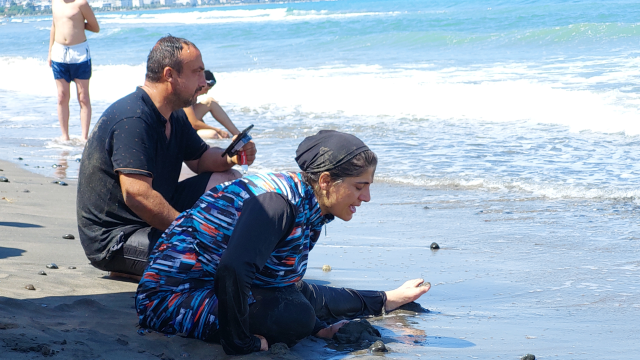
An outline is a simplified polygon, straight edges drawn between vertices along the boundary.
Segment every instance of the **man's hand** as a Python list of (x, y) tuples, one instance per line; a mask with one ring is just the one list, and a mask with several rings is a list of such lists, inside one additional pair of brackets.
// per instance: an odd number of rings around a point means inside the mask
[(330, 339), (337, 333), (340, 328), (349, 322), (348, 320), (343, 320), (338, 322), (337, 322), (326, 328), (322, 329), (315, 334), (316, 337), (327, 338), (325, 339)]
[(259, 335), (253, 335), (260, 339), (261, 343), (260, 351), (268, 351), (268, 343), (266, 339), (263, 336)]
[(47, 60), (48, 66), (51, 67), (52, 65), (51, 54), (49, 53)]
[[(247, 161), (247, 165), (252, 165), (252, 164), (255, 160), (255, 156), (257, 152), (255, 144), (252, 140), (248, 142), (237, 152), (244, 151), (246, 156)], [(228, 157), (229, 161), (234, 165), (238, 165), (239, 163), (239, 159), (238, 155), (232, 157)], [(237, 135), (233, 137), (234, 140), (237, 136)]]

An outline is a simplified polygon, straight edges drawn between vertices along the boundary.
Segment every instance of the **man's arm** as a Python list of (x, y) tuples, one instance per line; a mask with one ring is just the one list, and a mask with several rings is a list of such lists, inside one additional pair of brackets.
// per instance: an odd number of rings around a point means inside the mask
[(52, 66), (51, 61), (51, 49), (53, 44), (55, 40), (55, 22), (53, 19), (52, 22), (50, 34), (50, 39), (48, 55), (47, 62), (50, 68)]
[[(197, 174), (205, 172), (219, 172), (228, 170), (238, 163), (238, 156), (230, 157), (226, 155), (223, 157), (221, 156), (224, 150), (220, 148), (210, 148), (198, 159), (189, 161), (185, 161), (185, 163), (191, 170)], [(250, 165), (255, 161), (256, 148), (254, 143), (251, 141), (241, 148), (241, 151), (245, 151), (248, 166)]]
[(167, 229), (174, 220), (178, 217), (179, 213), (165, 200), (163, 196), (152, 188), (152, 178), (144, 175), (119, 173), (119, 179), (121, 188), (125, 203), (136, 214), (143, 220), (156, 229), (163, 231)]
[(84, 27), (85, 25), (85, 30), (91, 31), (97, 33), (100, 31), (100, 28), (94, 13), (91, 8), (87, 1), (83, 1), (80, 6), (80, 9), (86, 21)]

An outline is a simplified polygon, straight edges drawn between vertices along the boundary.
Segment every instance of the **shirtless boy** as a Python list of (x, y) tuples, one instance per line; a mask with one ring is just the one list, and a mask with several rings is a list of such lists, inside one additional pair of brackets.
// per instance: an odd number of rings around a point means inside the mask
[[(189, 121), (199, 136), (203, 139), (215, 139), (228, 138), (239, 134), (240, 132), (230, 119), (226, 113), (214, 98), (208, 97), (202, 102), (197, 103), (189, 107), (183, 109), (187, 116)], [(209, 70), (205, 70), (204, 72), (207, 85), (198, 93), (198, 96), (207, 94), (216, 83), (215, 77)], [(204, 122), (203, 117), (210, 112), (214, 119), (224, 126), (231, 134), (221, 129), (209, 125)]]
[(57, 87), (58, 102), (57, 107), (58, 116), (62, 132), (61, 140), (66, 141), (70, 140), (68, 128), (69, 116), (70, 82), (75, 80), (77, 89), (77, 96), (81, 110), (80, 114), (82, 131), (82, 140), (87, 141), (91, 117), (91, 109), (89, 93), (89, 80), (91, 76), (91, 60), (89, 48), (84, 31), (100, 32), (99, 25), (94, 14), (86, 0), (52, 0), (52, 11), (53, 19), (51, 28), (48, 60), (48, 64), (52, 68)]

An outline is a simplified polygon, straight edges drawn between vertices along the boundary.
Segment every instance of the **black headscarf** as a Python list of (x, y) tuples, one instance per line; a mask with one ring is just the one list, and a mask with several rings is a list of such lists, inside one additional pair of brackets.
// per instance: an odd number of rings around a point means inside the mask
[(298, 147), (295, 159), (302, 171), (313, 173), (328, 171), (346, 163), (360, 153), (369, 149), (362, 141), (353, 135), (332, 130), (322, 130), (315, 135), (305, 138)]

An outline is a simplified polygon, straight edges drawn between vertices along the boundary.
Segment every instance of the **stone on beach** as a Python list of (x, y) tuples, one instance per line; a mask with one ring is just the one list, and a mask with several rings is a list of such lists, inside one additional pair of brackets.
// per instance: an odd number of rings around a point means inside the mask
[(373, 353), (388, 352), (388, 350), (385, 345), (381, 340), (379, 340), (373, 343), (369, 348), (369, 350)]
[(41, 271), (38, 272), (39, 275), (47, 275), (46, 272), (41, 270)]
[(330, 272), (331, 270), (331, 266), (329, 265), (323, 265), (322, 267), (322, 271), (326, 272)]
[(64, 239), (68, 239), (72, 240), (75, 239), (75, 236), (71, 234), (66, 234), (61, 237)]
[(53, 269), (58, 269), (58, 266), (54, 263), (49, 263), (51, 264), (47, 264), (46, 267), (46, 268)]
[(352, 344), (354, 345), (361, 344), (366, 341), (370, 343), (374, 343), (379, 340), (381, 340), (381, 333), (371, 325), (367, 320), (361, 319), (356, 319), (347, 323), (340, 328), (333, 337), (336, 342), (342, 344)]
[(440, 249), (440, 247), (436, 242), (432, 242), (430, 246), (430, 249), (435, 250)]
[(535, 360), (535, 355), (531, 354), (527, 354), (523, 356), (522, 355), (521, 360)]
[(36, 290), (34, 286), (35, 285), (29, 284), (25, 286), (25, 289), (30, 290)]
[(0, 182), (4, 182), (8, 183), (9, 182), (8, 178), (4, 177), (5, 176), (0, 176)]
[(280, 356), (289, 354), (289, 348), (286, 344), (282, 343), (275, 343), (269, 347), (269, 353), (272, 355)]

